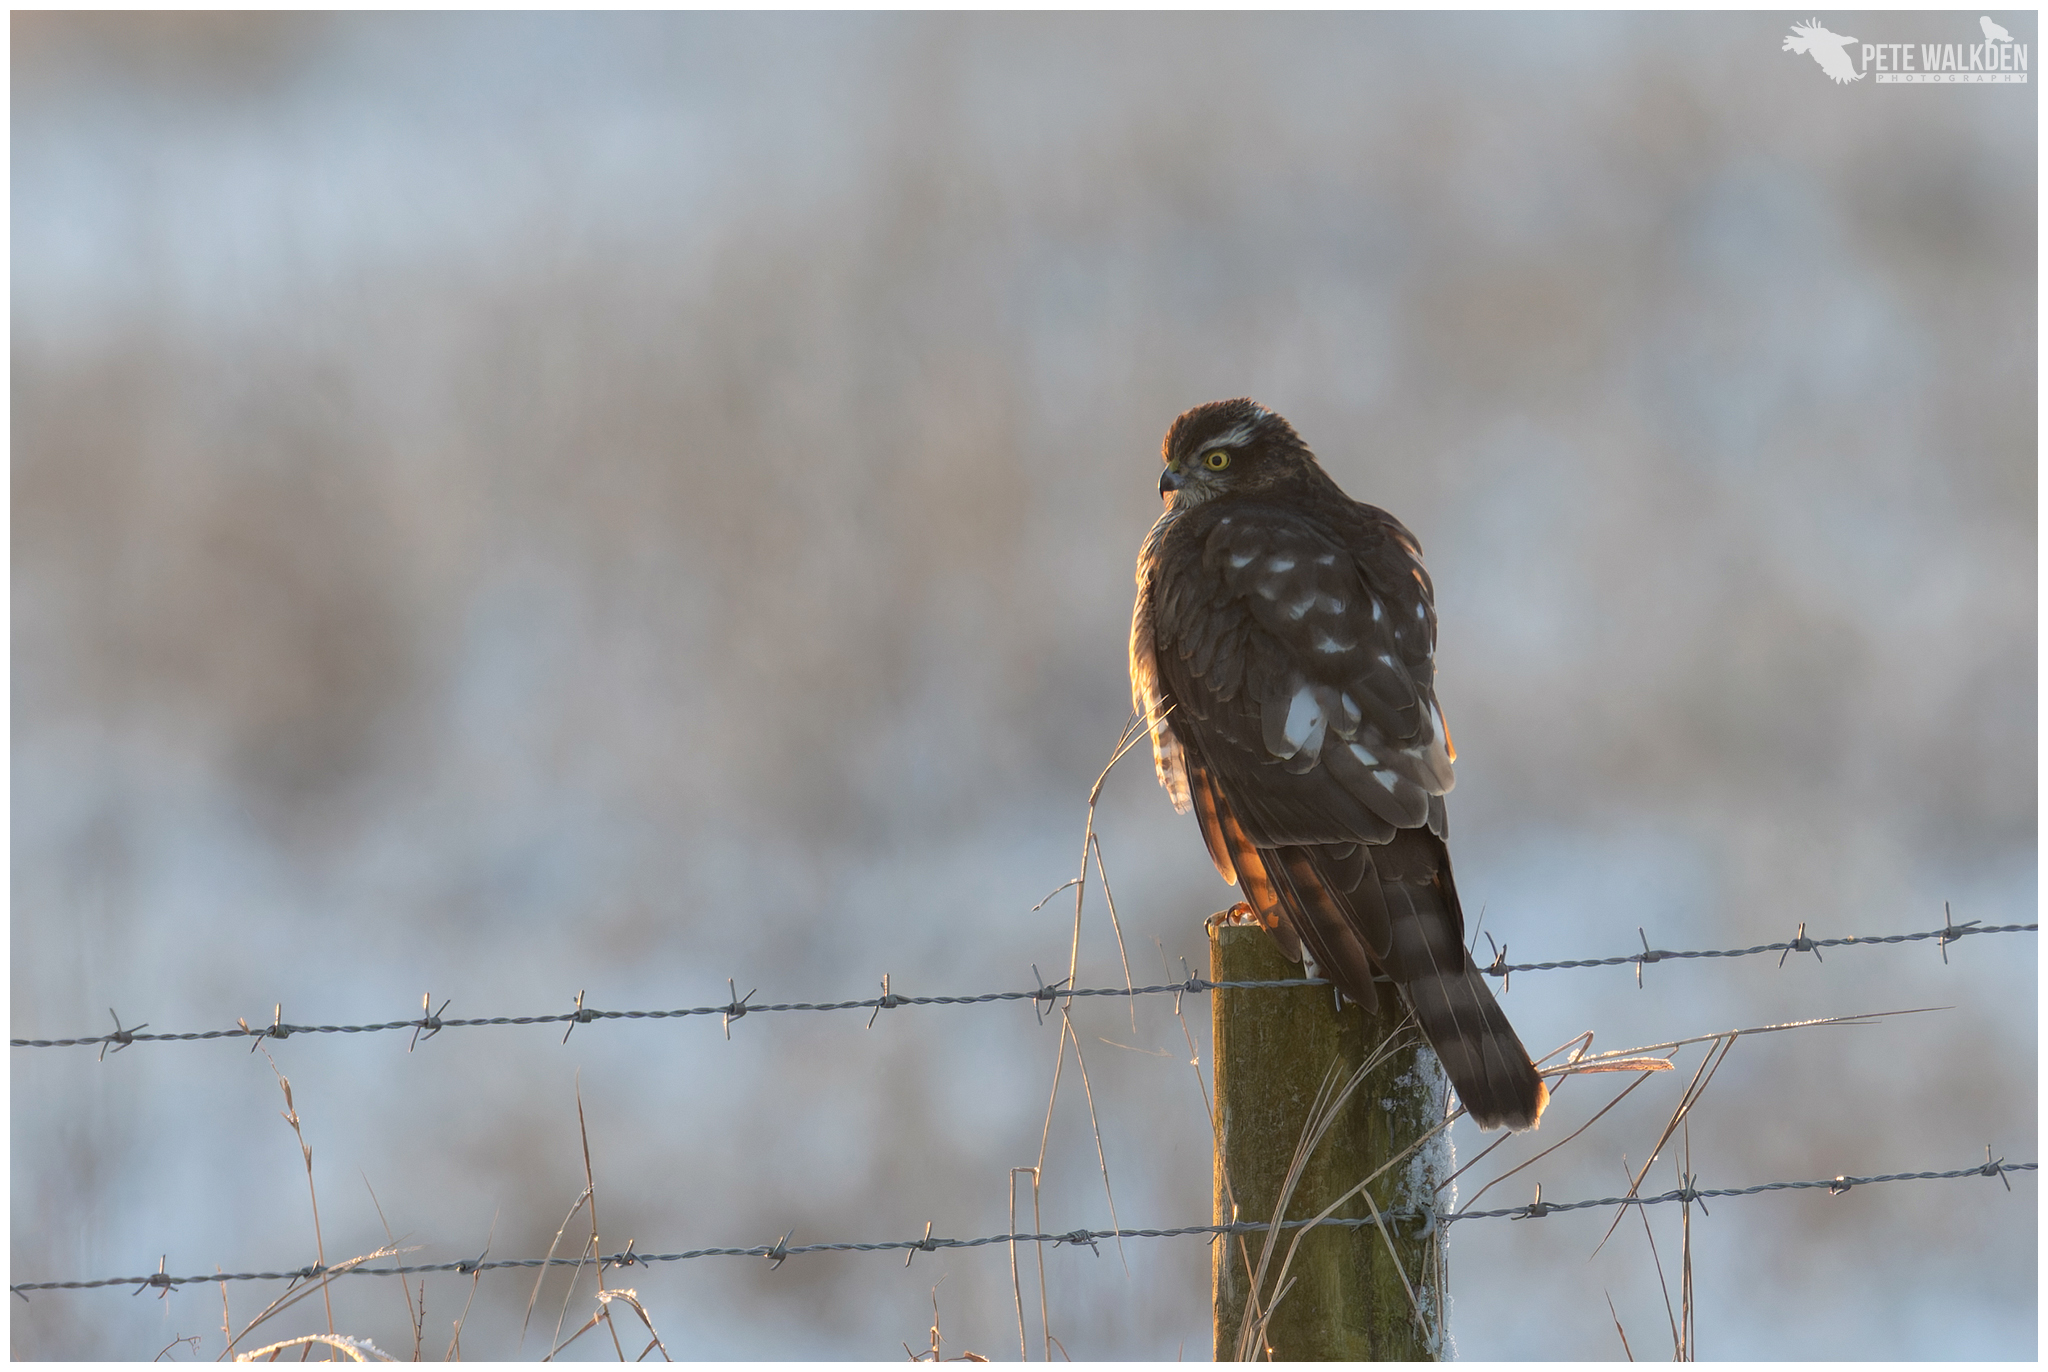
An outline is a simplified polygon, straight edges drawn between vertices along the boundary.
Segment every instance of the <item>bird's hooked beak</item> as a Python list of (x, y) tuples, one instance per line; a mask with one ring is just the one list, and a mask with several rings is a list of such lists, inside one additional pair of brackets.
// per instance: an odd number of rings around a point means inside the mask
[(1163, 497), (1169, 497), (1187, 483), (1187, 478), (1177, 466), (1169, 464), (1163, 471), (1159, 483), (1159, 491)]

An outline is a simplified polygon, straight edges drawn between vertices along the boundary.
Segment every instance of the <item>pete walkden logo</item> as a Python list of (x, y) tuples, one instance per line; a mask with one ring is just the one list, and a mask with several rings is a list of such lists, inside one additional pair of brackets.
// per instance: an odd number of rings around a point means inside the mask
[[(2016, 42), (2010, 32), (1986, 15), (1977, 20), (1984, 41), (1964, 43), (1865, 43), (1855, 37), (1835, 34), (1815, 20), (1793, 25), (1780, 50), (1811, 56), (1829, 78), (1841, 85), (1874, 74), (1877, 84), (2027, 84), (2030, 57), (2027, 44)], [(1850, 54), (1854, 50), (1861, 59), (1861, 71)]]

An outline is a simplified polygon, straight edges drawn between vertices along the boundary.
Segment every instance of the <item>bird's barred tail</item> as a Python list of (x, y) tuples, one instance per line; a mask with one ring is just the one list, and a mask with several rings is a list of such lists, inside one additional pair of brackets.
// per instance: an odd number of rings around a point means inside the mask
[(1375, 962), (1398, 987), (1470, 1115), (1483, 1128), (1534, 1129), (1547, 1103), (1548, 1091), (1462, 942), (1462, 918), (1443, 840), (1426, 829), (1397, 831), (1389, 843), (1296, 845), (1260, 849), (1250, 842), (1232, 815), (1214, 802), (1206, 772), (1191, 768), (1196, 805), (1219, 872), (1237, 883), (1289, 960), (1313, 957), (1318, 974), (1335, 982), (1345, 995), (1376, 1013), (1390, 1008), (1375, 987)]
[(1425, 831), (1406, 831), (1374, 854), (1387, 911), (1391, 944), (1385, 964), (1436, 1053), (1468, 1114), (1482, 1128), (1534, 1129), (1549, 1095), (1527, 1052), (1462, 943), (1457, 897), (1439, 841)]
[(1502, 1126), (1514, 1131), (1535, 1128), (1548, 1102), (1548, 1093), (1519, 1039), (1475, 967), (1460, 973), (1432, 972), (1402, 987), (1453, 1085), (1473, 1120), (1484, 1130)]

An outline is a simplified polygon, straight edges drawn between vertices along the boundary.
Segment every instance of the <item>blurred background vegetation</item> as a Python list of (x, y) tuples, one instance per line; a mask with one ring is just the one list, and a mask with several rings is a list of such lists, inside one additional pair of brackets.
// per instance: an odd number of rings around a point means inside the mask
[[(1835, 87), (1768, 16), (100, 15), (16, 14), (13, 28), (13, 1034), (103, 1033), (106, 1007), (162, 1030), (401, 1019), (427, 990), (468, 1016), (719, 1003), (729, 976), (769, 1001), (1010, 990), (1065, 973), (1072, 904), (1033, 905), (1076, 870), (1088, 788), (1123, 725), (1131, 562), (1154, 510), (1158, 436), (1188, 404), (1249, 393), (1288, 415), (1351, 494), (1393, 510), (1422, 538), (1440, 596), (1440, 690), (1461, 748), (1453, 843), (1468, 909), (1522, 961), (1704, 947), (1862, 933), (2032, 920), (2036, 896), (2036, 87)], [(751, 1018), (535, 1029), (274, 1042), (313, 1148), (329, 1260), (384, 1241), (365, 1181), (418, 1261), (540, 1254), (583, 1183), (575, 1091), (588, 1111), (606, 1247), (650, 1250), (1003, 1232), (1007, 1169), (1037, 1159), (1057, 1032), (1017, 1006)], [(2035, 1157), (2036, 942), (2007, 936), (1804, 958), (1522, 975), (1503, 1001), (1537, 1053), (1590, 1028), (1605, 1049), (1787, 1018), (1943, 1004), (1943, 1014), (1740, 1043), (1692, 1123), (1691, 1167), (1706, 1187)], [(12, 1279), (294, 1268), (314, 1260), (303, 1173), (268, 1066), (234, 1043), (13, 1053)], [(2035, 1346), (2035, 1182), (2026, 1177), (1729, 1200), (1694, 1225), (1700, 1351), (1711, 1357), (2031, 1357)], [(1015, 1350), (1007, 1256), (704, 1259), (629, 1274), (678, 1357), (888, 1358), (926, 1343), (934, 1283), (949, 1350)], [(1664, 1339), (1663, 1301), (1635, 1220), (1590, 1262), (1603, 1223), (1585, 1214), (1455, 1231), (1452, 1332), (1466, 1357), (1620, 1357), (1606, 1292), (1642, 1355)], [(1120, 1220), (1157, 1227), (1207, 1222), (1209, 1136), (1180, 1024), (1161, 1000), (1077, 1008)], [(1076, 1358), (1206, 1356), (1209, 1249), (1183, 1239), (1048, 1254), (1053, 1332)], [(1112, 775), (1097, 819), (1136, 978), (1175, 981), (1205, 959), (1201, 917), (1233, 899), (1137, 757)], [(14, 1356), (135, 1358), (219, 1324), (211, 1287), (163, 1299), (47, 1292), (13, 1309)], [(1614, 1194), (1646, 1156), (1686, 1070), (1488, 1196), (1487, 1205)], [(1089, 1124), (1070, 1075), (1050, 1125), (1044, 1226), (1107, 1225)], [(544, 1352), (559, 1282), (520, 1345), (525, 1276), (482, 1281), (461, 1340), (468, 1357)], [(337, 1323), (401, 1352), (413, 1343), (395, 1283), (360, 1278), (337, 1290)], [(1834, 24), (1868, 41), (1975, 41), (1974, 18), (1883, 13)], [(1081, 933), (1083, 984), (1121, 982), (1115, 940), (1092, 902)], [(442, 1353), (470, 1281), (429, 1281), (424, 1352)], [(1575, 1129), (1607, 1096), (1580, 1085), (1508, 1159)], [(1187, 1006), (1206, 1071), (1206, 1004)], [(238, 1324), (268, 1296), (232, 1288)]]

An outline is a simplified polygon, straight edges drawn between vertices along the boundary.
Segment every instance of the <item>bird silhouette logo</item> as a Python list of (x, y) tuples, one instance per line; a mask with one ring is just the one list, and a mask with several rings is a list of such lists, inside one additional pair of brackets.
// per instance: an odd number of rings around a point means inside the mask
[(2014, 41), (2010, 32), (1987, 16), (1981, 16), (1979, 22), (1988, 42), (2010, 42)]
[(1863, 73), (1856, 70), (1845, 49), (1861, 40), (1836, 34), (1822, 27), (1816, 18), (1803, 25), (1794, 23), (1791, 33), (1783, 41), (1782, 50), (1811, 56), (1827, 76), (1838, 84), (1862, 79)]

